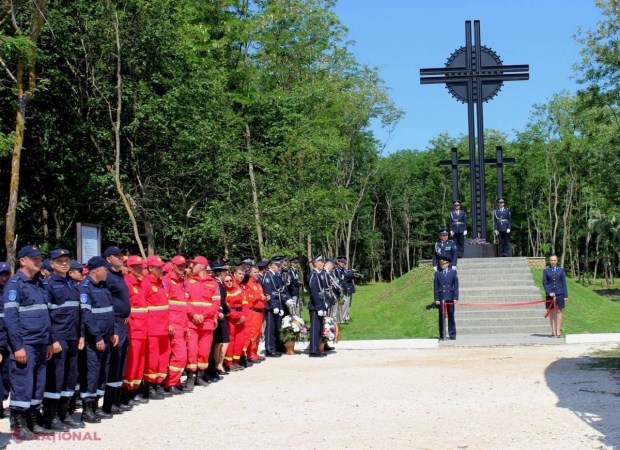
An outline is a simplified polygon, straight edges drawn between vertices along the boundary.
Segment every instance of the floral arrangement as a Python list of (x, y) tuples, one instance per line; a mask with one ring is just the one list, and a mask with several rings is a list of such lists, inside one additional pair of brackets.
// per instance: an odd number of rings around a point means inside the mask
[(470, 240), (469, 244), (474, 245), (488, 245), (490, 244), (486, 239), (478, 237), (477, 237)]
[(299, 341), (303, 340), (308, 333), (308, 329), (305, 324), (304, 320), (302, 318), (295, 315), (289, 315), (284, 317), (283, 316), (280, 332), (280, 337), (282, 342)]
[(323, 342), (332, 341), (336, 341), (339, 336), (339, 329), (337, 324), (335, 320), (331, 317), (324, 317), (323, 322), (321, 333), (321, 339)]

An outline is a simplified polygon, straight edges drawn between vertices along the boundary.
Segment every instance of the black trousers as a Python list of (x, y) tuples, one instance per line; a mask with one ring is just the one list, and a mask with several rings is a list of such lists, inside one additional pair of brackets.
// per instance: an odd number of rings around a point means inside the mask
[[(456, 328), (454, 314), (454, 306), (451, 302), (447, 304), (448, 326), (448, 334), (450, 338), (456, 338)], [(439, 333), (440, 339), (444, 339), (444, 326), (445, 328), (444, 319), (444, 302), (442, 301), (439, 306)]]
[(0, 387), (2, 394), (2, 399), (7, 399), (9, 395), (10, 391), (9, 369), (10, 365), (9, 363), (10, 353), (8, 347), (0, 347), (0, 353), (2, 356), (2, 360), (0, 363), (0, 371), (2, 380)]
[(315, 354), (319, 352), (319, 347), (321, 340), (321, 334), (323, 323), (322, 325), (323, 318), (319, 316), (317, 311), (309, 311), (310, 315), (310, 337), (309, 354)]
[(80, 396), (88, 402), (93, 401), (98, 397), (104, 396), (106, 383), (109, 370), (110, 358), (110, 344), (106, 341), (104, 350), (97, 350), (94, 342), (87, 340), (85, 348), (86, 352), (86, 372), (79, 374), (80, 380)]
[(458, 252), (458, 258), (462, 258), (464, 253), (464, 237), (463, 233), (457, 233), (455, 232), (453, 236), (453, 240), (457, 246)]
[(274, 314), (272, 310), (266, 310), (265, 313), (265, 328), (264, 332), (265, 334), (265, 351), (269, 353), (275, 353), (278, 345), (279, 339), (279, 327), (277, 326), (278, 320), (281, 317), (277, 314)]
[(498, 251), (498, 255), (506, 257), (509, 256), (510, 248), (510, 240), (509, 233), (500, 231), (498, 236), (499, 238)]
[(110, 348), (110, 365), (107, 380), (107, 386), (112, 387), (121, 387), (122, 385), (125, 368), (128, 349), (129, 345), (128, 334), (128, 329), (126, 324), (115, 323), (115, 332), (118, 336), (118, 345)]

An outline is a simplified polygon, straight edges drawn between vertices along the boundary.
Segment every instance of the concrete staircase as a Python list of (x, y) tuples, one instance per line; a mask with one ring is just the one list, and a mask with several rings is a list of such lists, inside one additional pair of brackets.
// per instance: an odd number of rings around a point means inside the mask
[[(459, 280), (459, 303), (492, 303), (503, 304), (541, 300), (541, 293), (534, 283), (526, 258), (472, 258), (459, 260), (457, 269)], [(458, 337), (498, 335), (550, 336), (549, 319), (544, 319), (545, 312), (544, 303), (535, 305), (514, 307), (488, 307), (484, 308), (457, 306), (456, 321)]]

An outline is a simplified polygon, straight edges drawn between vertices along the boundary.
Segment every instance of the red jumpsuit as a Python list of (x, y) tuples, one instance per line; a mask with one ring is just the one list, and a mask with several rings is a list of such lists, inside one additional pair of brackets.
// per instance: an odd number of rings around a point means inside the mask
[(262, 330), (262, 326), (264, 315), (265, 302), (263, 298), (264, 292), (261, 284), (257, 281), (251, 278), (247, 284), (246, 295), (249, 305), (250, 310), (246, 322), (246, 333), (245, 346), (248, 360), (252, 361), (260, 359), (258, 353), (258, 348), (260, 341)]
[(146, 298), (148, 309), (147, 330), (148, 328), (148, 349), (146, 354), (145, 381), (158, 384), (163, 382), (167, 376), (169, 358), (170, 356), (170, 345), (168, 337), (169, 317), (169, 308), (167, 296), (161, 279), (156, 279), (153, 275), (149, 274), (144, 277), (142, 284)]
[(188, 329), (187, 310), (187, 301), (189, 298), (184, 279), (176, 276), (173, 271), (163, 277), (163, 283), (168, 296), (169, 312), (169, 322), (174, 328), (174, 334), (169, 338), (171, 349), (170, 359), (168, 367), (168, 376), (165, 383), (166, 387), (181, 385), (180, 384), (181, 375), (185, 368), (187, 361), (187, 333)]
[[(208, 274), (204, 280), (197, 276), (193, 276), (187, 283), (189, 295), (187, 314), (189, 322), (188, 355), (186, 368), (188, 372), (203, 371), (207, 369), (213, 338), (213, 332), (220, 306), (221, 299), (217, 282)], [(194, 314), (202, 315), (204, 319), (202, 323), (194, 322)]]
[(128, 335), (129, 345), (123, 382), (123, 387), (129, 390), (136, 389), (139, 387), (144, 375), (147, 343), (147, 319), (148, 311), (145, 294), (142, 285), (140, 281), (135, 279), (132, 275), (128, 274), (124, 278), (129, 290), (131, 309), (128, 324)]
[(226, 300), (231, 310), (230, 314), (227, 318), (230, 337), (230, 342), (224, 360), (224, 365), (229, 366), (232, 364), (238, 364), (242, 355), (246, 350), (244, 347), (246, 338), (246, 331), (245, 322), (237, 323), (242, 317), (247, 318), (249, 314), (248, 302), (246, 298), (245, 286), (242, 286), (235, 281), (233, 287), (227, 289), (227, 295)]

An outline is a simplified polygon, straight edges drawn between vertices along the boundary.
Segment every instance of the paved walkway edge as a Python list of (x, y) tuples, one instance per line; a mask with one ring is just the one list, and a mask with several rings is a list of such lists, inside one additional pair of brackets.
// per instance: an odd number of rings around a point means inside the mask
[(620, 333), (599, 333), (597, 334), (572, 334), (566, 335), (565, 339), (567, 344), (599, 343), (616, 342), (620, 342)]

